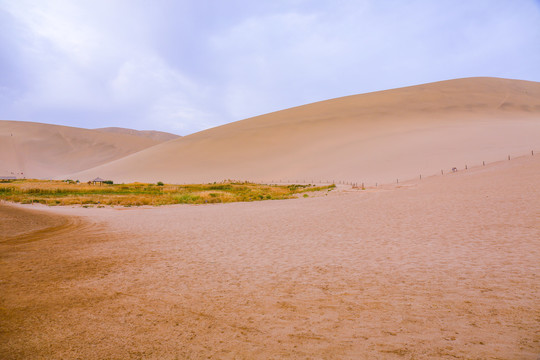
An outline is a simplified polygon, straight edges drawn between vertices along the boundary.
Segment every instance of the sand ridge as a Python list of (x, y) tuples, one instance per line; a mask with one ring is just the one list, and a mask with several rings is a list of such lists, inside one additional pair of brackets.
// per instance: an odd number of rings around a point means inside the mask
[(540, 239), (540, 157), (527, 156), (455, 173), (418, 180), (376, 191), (343, 192), (316, 198), (200, 206), (176, 206), (119, 211), (115, 209), (44, 208), (50, 214), (82, 217), (95, 227), (20, 245), (2, 244), (1, 279), (3, 331), (0, 349), (7, 358), (35, 357), (130, 358), (231, 358), (426, 359), (478, 358), (535, 359), (540, 352), (539, 263)]
[(179, 138), (180, 136), (171, 133), (159, 131), (151, 130), (138, 130), (116, 127), (106, 127), (104, 128), (99, 128), (93, 129), (99, 131), (120, 134), (126, 134), (138, 136), (151, 139), (159, 142), (163, 142)]

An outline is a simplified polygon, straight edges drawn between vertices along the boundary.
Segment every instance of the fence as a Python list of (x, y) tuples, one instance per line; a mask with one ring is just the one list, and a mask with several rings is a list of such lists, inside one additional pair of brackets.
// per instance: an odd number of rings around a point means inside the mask
[[(340, 179), (336, 180), (307, 178), (297, 178), (299, 177), (291, 179), (286, 178), (284, 179), (273, 179), (270, 181), (248, 181), (248, 182), (260, 184), (301, 184), (324, 185), (343, 185), (350, 186), (354, 189), (366, 189), (370, 184), (360, 180), (346, 180)], [(375, 182), (370, 185), (376, 188), (383, 184), (391, 184), (391, 182)], [(460, 169), (456, 167), (452, 167), (447, 173), (454, 173), (459, 171)], [(506, 159), (509, 161), (514, 158), (526, 156), (528, 155), (514, 156), (508, 155)], [(463, 170), (469, 170), (469, 164), (464, 164)], [(426, 174), (419, 174), (417, 179), (421, 180)], [(440, 173), (443, 177), (445, 174), (444, 169), (440, 169)], [(400, 184), (400, 178), (397, 176), (395, 183)], [(531, 149), (530, 156), (534, 156), (534, 150)], [(486, 166), (486, 162), (484, 159), (481, 166)], [(404, 180), (407, 181), (413, 180), (417, 178), (411, 178)], [(496, 162), (501, 160), (495, 160), (490, 163)], [(439, 173), (430, 175), (435, 176)], [(480, 165), (476, 166), (480, 168)]]

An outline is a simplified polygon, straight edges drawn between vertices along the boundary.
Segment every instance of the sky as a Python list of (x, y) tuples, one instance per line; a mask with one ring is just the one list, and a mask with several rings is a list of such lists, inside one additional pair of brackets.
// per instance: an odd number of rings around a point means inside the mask
[(115, 126), (142, 130), (153, 129), (184, 135), (250, 117), (326, 99), (462, 77), (487, 76), (540, 81), (540, 0), (269, 0), (185, 0), (64, 0), (0, 0), (0, 119), (30, 121), (88, 128)]

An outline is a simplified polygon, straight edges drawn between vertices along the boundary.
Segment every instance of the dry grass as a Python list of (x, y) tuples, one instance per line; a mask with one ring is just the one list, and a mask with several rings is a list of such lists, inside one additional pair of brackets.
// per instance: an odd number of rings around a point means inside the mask
[(243, 202), (292, 198), (301, 193), (334, 189), (334, 185), (326, 186), (302, 185), (264, 185), (245, 182), (228, 182), (209, 184), (175, 185), (159, 185), (143, 183), (95, 185), (70, 181), (18, 180), (13, 182), (0, 184), (0, 199), (23, 204), (38, 203), (49, 205), (76, 205), (91, 206), (96, 205), (127, 206), (185, 204), (197, 204)]

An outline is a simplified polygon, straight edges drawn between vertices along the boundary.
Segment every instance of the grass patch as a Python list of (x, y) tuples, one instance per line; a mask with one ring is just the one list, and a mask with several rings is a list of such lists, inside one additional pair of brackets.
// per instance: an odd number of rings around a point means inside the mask
[(155, 206), (175, 204), (201, 204), (256, 201), (297, 198), (301, 193), (306, 197), (306, 192), (332, 190), (336, 185), (325, 186), (303, 185), (264, 185), (245, 182), (229, 182), (209, 184), (176, 185), (159, 183), (155, 184), (138, 183), (126, 184), (110, 184), (95, 185), (70, 181), (17, 180), (10, 183), (0, 184), (0, 199), (8, 201), (26, 204), (37, 203), (53, 206), (60, 205), (82, 205), (86, 207), (95, 205), (104, 206), (135, 206), (150, 205)]

